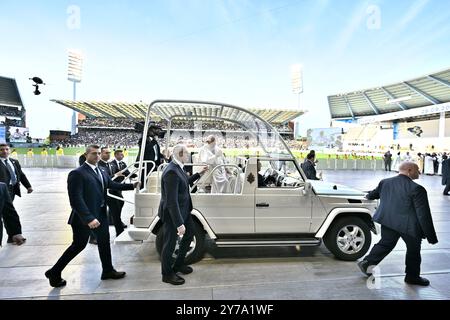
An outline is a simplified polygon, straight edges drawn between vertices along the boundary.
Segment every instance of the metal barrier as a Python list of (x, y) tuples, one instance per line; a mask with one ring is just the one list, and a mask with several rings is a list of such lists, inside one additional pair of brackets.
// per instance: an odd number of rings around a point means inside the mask
[[(36, 155), (29, 157), (25, 155), (18, 155), (17, 157), (23, 168), (76, 168), (78, 165), (78, 156), (65, 156), (47, 155), (49, 156)], [(327, 159), (320, 159), (316, 167), (317, 170), (384, 170), (384, 165), (383, 160), (379, 159), (373, 160), (347, 159), (337, 159), (329, 158)], [(304, 159), (298, 159), (301, 164)]]
[[(45, 156), (41, 155), (37, 155), (29, 156), (22, 154), (11, 158), (17, 159), (20, 163), (22, 167), (27, 168), (75, 168), (79, 166), (78, 162), (79, 160), (79, 156), (71, 155), (65, 155), (61, 156), (51, 155)], [(129, 162), (124, 159), (125, 163)]]

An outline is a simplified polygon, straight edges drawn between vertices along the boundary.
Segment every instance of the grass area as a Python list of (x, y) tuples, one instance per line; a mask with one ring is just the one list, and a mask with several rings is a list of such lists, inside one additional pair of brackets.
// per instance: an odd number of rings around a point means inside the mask
[[(78, 148), (63, 148), (64, 152), (64, 155), (73, 155), (73, 156), (82, 154), (86, 148), (80, 147)], [(227, 149), (223, 152), (228, 156), (241, 156), (246, 154), (246, 149)], [(327, 158), (335, 159), (336, 155), (330, 155), (322, 153), (316, 152), (316, 159), (329, 159)], [(300, 151), (292, 150), (295, 157), (300, 158), (305, 158), (308, 152), (306, 151)], [(138, 148), (132, 148), (128, 150), (130, 157), (136, 157), (138, 152)], [(28, 152), (28, 148), (15, 148), (18, 154), (25, 154)], [(47, 151), (49, 155), (56, 155), (56, 148), (48, 148)], [(32, 148), (35, 155), (40, 155), (43, 148)], [(344, 159), (344, 155), (339, 155), (339, 159)], [(348, 159), (354, 159), (350, 156), (348, 156)], [(371, 157), (365, 157), (365, 159), (371, 159)], [(377, 159), (381, 159), (381, 157), (374, 157)]]

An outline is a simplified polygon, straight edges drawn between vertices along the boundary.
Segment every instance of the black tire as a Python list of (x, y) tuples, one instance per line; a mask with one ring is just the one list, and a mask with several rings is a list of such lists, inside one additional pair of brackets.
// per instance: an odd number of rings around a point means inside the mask
[[(193, 243), (195, 246), (193, 251), (189, 250), (185, 258), (185, 264), (192, 264), (197, 262), (203, 259), (205, 252), (205, 232), (202, 226), (201, 226), (196, 222), (194, 222), (194, 236)], [(157, 251), (160, 257), (162, 252), (163, 242), (163, 235), (164, 233), (162, 225), (158, 231), (156, 237), (155, 243)], [(173, 256), (173, 259), (175, 259), (177, 253), (178, 245), (175, 249)]]
[[(339, 218), (334, 221), (324, 237), (324, 243), (328, 250), (338, 259), (346, 261), (355, 261), (366, 254), (371, 244), (371, 232), (369, 227), (365, 221), (359, 217), (347, 216), (348, 217)], [(347, 235), (345, 231), (355, 232), (357, 235)], [(348, 248), (345, 252), (345, 244), (350, 243)], [(352, 242), (352, 237), (356, 237), (356, 240)], [(340, 236), (341, 242), (337, 241)], [(347, 240), (342, 240), (347, 236)]]

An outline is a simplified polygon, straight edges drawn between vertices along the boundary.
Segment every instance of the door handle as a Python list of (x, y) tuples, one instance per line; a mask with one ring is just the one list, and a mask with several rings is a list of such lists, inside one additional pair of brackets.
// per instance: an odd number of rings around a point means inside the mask
[(256, 207), (269, 207), (269, 204), (267, 203), (258, 203), (257, 202)]

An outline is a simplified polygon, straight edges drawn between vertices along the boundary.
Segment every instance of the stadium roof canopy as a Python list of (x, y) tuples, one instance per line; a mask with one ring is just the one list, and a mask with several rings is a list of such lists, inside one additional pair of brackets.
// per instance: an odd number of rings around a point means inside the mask
[(23, 104), (19, 92), (15, 79), (3, 77), (0, 76), (0, 106), (13, 107), (19, 107), (23, 108)]
[[(126, 118), (140, 120), (144, 120), (149, 105), (145, 103), (124, 103), (118, 102), (114, 103), (108, 102), (84, 101), (60, 100), (50, 100), (81, 113), (90, 118)], [(248, 110), (256, 114), (271, 124), (280, 124), (288, 122), (302, 115), (305, 112), (291, 109), (269, 109), (249, 108)], [(166, 110), (170, 114), (180, 113), (179, 112), (177, 104), (168, 106), (174, 110)], [(155, 120), (161, 119), (160, 114), (152, 112), (151, 117)], [(196, 109), (200, 112), (206, 112), (202, 108)], [(196, 110), (195, 105), (193, 109)]]
[(389, 85), (346, 93), (328, 96), (329, 107), (332, 119), (352, 119), (406, 110), (433, 105), (437, 105), (450, 102), (450, 68), (443, 71), (418, 78)]

